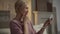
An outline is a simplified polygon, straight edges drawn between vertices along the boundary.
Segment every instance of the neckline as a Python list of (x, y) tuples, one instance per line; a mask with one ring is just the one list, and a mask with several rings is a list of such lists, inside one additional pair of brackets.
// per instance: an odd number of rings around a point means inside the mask
[(22, 21), (19, 21), (15, 19), (13, 21), (15, 22), (22, 23)]

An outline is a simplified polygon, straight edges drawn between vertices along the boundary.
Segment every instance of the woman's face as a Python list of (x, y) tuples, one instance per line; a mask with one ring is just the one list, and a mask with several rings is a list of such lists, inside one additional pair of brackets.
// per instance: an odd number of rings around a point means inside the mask
[(28, 5), (26, 4), (21, 7), (20, 8), (21, 13), (20, 11), (21, 15), (26, 16), (28, 12)]

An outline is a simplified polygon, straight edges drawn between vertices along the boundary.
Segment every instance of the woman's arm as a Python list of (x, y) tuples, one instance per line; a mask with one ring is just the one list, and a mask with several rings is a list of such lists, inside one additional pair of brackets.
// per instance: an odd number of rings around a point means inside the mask
[(50, 19), (48, 19), (44, 24), (40, 31), (35, 34), (43, 34), (44, 31), (46, 27), (50, 25)]
[(41, 30), (35, 34), (43, 34), (43, 33), (45, 29), (46, 28), (41, 28)]

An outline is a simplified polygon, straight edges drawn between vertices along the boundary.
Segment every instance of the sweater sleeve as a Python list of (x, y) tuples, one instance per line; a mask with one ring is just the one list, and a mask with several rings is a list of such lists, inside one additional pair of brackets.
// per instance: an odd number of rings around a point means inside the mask
[(34, 28), (33, 29), (33, 24), (30, 22), (32, 29), (33, 34), (36, 34), (36, 32)]

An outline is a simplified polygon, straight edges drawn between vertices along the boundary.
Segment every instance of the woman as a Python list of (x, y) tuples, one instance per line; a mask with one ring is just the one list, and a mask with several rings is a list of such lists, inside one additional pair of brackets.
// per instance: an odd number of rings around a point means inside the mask
[[(44, 31), (47, 26), (50, 25), (50, 19), (47, 20), (39, 32), (37, 32), (34, 30), (31, 22), (27, 16), (28, 11), (28, 7), (27, 3), (21, 0), (20, 0), (16, 2), (15, 5), (16, 17), (12, 20), (10, 22), (10, 26), (11, 34), (43, 34)], [(25, 24), (25, 25), (24, 26), (24, 24)], [(27, 31), (27, 32), (26, 33), (26, 31)]]

